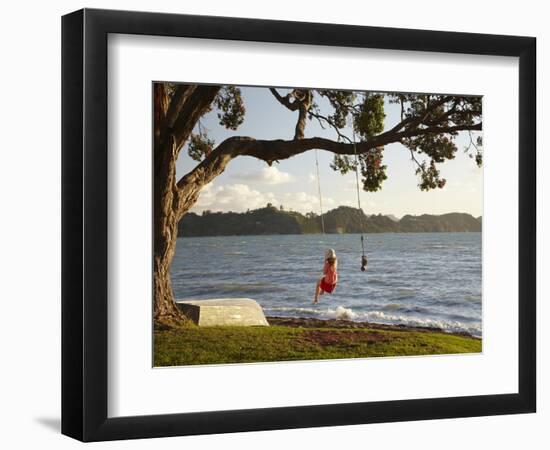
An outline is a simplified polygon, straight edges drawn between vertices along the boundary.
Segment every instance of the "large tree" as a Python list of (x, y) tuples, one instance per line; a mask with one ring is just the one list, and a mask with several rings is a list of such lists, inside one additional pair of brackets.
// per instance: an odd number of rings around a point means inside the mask
[[(480, 167), (482, 162), (482, 141), (479, 132), (482, 128), (480, 97), (424, 94), (391, 94), (313, 89), (269, 89), (274, 101), (297, 116), (294, 137), (290, 140), (263, 140), (248, 136), (232, 136), (217, 144), (208, 135), (201, 123), (201, 117), (215, 109), (221, 126), (235, 131), (244, 120), (245, 108), (240, 89), (234, 86), (155, 83), (153, 89), (154, 111), (154, 318), (158, 321), (178, 321), (181, 317), (174, 300), (171, 284), (170, 269), (176, 246), (178, 222), (197, 201), (202, 188), (223, 172), (232, 159), (245, 155), (257, 158), (270, 164), (313, 149), (327, 150), (335, 154), (331, 168), (342, 173), (358, 168), (361, 175), (364, 191), (378, 191), (386, 177), (386, 166), (382, 164), (384, 146), (399, 142), (410, 155), (416, 166), (420, 189), (427, 190), (444, 187), (445, 182), (436, 165), (454, 157), (457, 150), (456, 138), (461, 132), (469, 134), (469, 144), (465, 149)], [(182, 148), (186, 148), (189, 157), (198, 162), (194, 168), (179, 179), (176, 178), (176, 162)], [(332, 130), (335, 139), (304, 136), (308, 121), (316, 121), (324, 128)], [(386, 101), (397, 104), (400, 109), (399, 121), (386, 127), (384, 107)]]

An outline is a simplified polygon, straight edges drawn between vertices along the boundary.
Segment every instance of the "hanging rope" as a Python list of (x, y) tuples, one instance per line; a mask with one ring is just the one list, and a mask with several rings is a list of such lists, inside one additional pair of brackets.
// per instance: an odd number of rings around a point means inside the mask
[[(365, 240), (364, 236), (365, 230), (364, 221), (362, 216), (363, 212), (361, 206), (360, 198), (359, 175), (359, 169), (360, 165), (356, 145), (356, 138), (355, 127), (352, 121), (353, 143), (355, 162), (355, 166), (356, 184), (358, 208), (361, 214), (360, 226), (362, 255), (361, 260), (361, 271), (365, 271), (368, 263), (365, 251)], [(325, 230), (323, 212), (322, 196), (320, 178), (320, 174), (318, 158), (318, 150), (315, 148), (315, 157), (317, 182), (320, 210), (322, 233), (325, 234)]]
[(356, 140), (355, 127), (353, 123), (353, 117), (352, 120), (353, 144), (354, 149), (355, 167), (356, 182), (357, 198), (358, 208), (360, 212), (361, 216), (360, 224), (361, 236), (362, 257), (361, 260), (361, 271), (365, 271), (368, 263), (367, 258), (365, 253), (364, 234), (364, 221), (362, 216), (363, 212), (361, 207), (360, 198), (359, 175), (359, 163), (356, 146)]
[(318, 159), (318, 151), (316, 148), (315, 150), (316, 169), (317, 177), (318, 192), (320, 207), (320, 212), (322, 231), (323, 235), (325, 234), (325, 230), (323, 214), (322, 196), (321, 191), (320, 179), (320, 175)]

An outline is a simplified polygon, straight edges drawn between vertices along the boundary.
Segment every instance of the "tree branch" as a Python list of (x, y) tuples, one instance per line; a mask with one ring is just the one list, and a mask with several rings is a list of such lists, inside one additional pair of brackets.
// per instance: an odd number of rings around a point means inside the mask
[(446, 96), (434, 103), (424, 110), (422, 114), (417, 116), (412, 116), (404, 119), (393, 127), (393, 128), (387, 131), (391, 133), (396, 132), (406, 127), (413, 127), (422, 123), (428, 117), (429, 113), (440, 107), (447, 102), (454, 98), (451, 96)]
[(296, 111), (299, 107), (299, 102), (295, 101), (294, 102), (290, 102), (290, 94), (288, 94), (284, 97), (281, 96), (275, 88), (269, 88), (270, 91), (277, 100), (277, 101), (288, 109), (292, 111)]
[[(289, 158), (309, 150), (316, 149), (326, 150), (339, 155), (353, 155), (355, 151), (354, 144), (335, 141), (319, 137), (289, 140), (259, 140), (249, 137), (230, 137), (222, 142), (191, 171), (180, 179), (177, 184), (180, 191), (180, 214), (185, 213), (197, 197), (202, 187), (210, 182), (217, 176), (223, 172), (230, 161), (238, 156), (251, 156), (262, 160), (271, 165), (275, 161)], [(392, 143), (399, 142), (403, 139), (426, 133), (451, 133), (469, 130), (481, 130), (482, 122), (473, 125), (442, 127), (437, 126), (394, 133), (386, 132), (374, 137), (367, 141), (356, 143), (357, 154), (363, 154), (372, 149)]]
[(468, 145), (467, 149), (468, 151), (471, 147), (473, 145), (476, 151), (479, 152), (480, 150), (479, 148), (474, 141), (472, 135), (471, 130), (468, 130), (470, 144)]
[[(280, 103), (288, 109), (292, 111), (298, 110), (299, 114), (295, 129), (294, 139), (300, 139), (304, 138), (307, 114), (312, 104), (312, 94), (310, 90), (302, 90), (294, 89), (291, 94), (288, 94), (284, 97), (281, 96), (275, 88), (270, 88), (270, 91), (277, 100)], [(295, 98), (293, 102), (289, 102), (291, 98)]]
[(414, 151), (415, 150), (409, 149), (410, 150), (411, 158), (411, 159), (417, 166), (422, 172), (423, 173), (425, 173), (425, 171), (424, 167), (420, 163), (415, 156)]
[(176, 147), (178, 152), (188, 138), (199, 118), (208, 111), (214, 99), (222, 86), (206, 86), (197, 86), (187, 98), (182, 106), (169, 134), (174, 136), (176, 143)]
[(165, 128), (172, 128), (182, 108), (186, 101), (189, 97), (194, 91), (197, 86), (195, 85), (189, 85), (181, 84), (176, 87), (174, 94), (172, 96), (165, 119)]
[(344, 135), (336, 125), (327, 117), (319, 113), (313, 112), (310, 110), (308, 113), (310, 117), (316, 118), (322, 128), (325, 129), (324, 124), (323, 126), (323, 121), (328, 125), (335, 131), (339, 138), (351, 143), (353, 142), (348, 136)]

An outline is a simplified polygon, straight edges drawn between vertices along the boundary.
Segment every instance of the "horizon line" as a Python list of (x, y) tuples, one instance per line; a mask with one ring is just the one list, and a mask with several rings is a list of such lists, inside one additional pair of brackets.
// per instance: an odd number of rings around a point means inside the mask
[(392, 216), (400, 220), (406, 216), (421, 216), (423, 215), (440, 216), (448, 214), (466, 214), (477, 219), (483, 217), (483, 214), (475, 215), (469, 212), (452, 211), (441, 213), (419, 213), (415, 214), (411, 213), (407, 213), (400, 216), (392, 213), (383, 214), (381, 213), (368, 213), (362, 208), (346, 205), (340, 205), (333, 208), (320, 214), (314, 211), (309, 211), (304, 213), (293, 209), (286, 209), (283, 204), (278, 207), (270, 203), (263, 206), (255, 208), (250, 208), (245, 211), (231, 211), (233, 210), (224, 211), (218, 210), (216, 211), (205, 208), (199, 213), (191, 210), (187, 213), (191, 213), (199, 215), (207, 211), (211, 214), (226, 214), (230, 213), (237, 214), (245, 214), (250, 211), (254, 211), (271, 207), (278, 211), (298, 213), (305, 216), (312, 213), (319, 217), (324, 216), (330, 212), (342, 207), (357, 210), (361, 209), (361, 210), (365, 216), (383, 216), (387, 217)]

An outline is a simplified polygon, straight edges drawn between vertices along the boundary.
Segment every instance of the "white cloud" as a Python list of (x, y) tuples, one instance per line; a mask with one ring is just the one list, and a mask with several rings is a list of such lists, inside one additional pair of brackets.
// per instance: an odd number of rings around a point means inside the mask
[(239, 175), (235, 175), (234, 177), (244, 180), (255, 181), (261, 182), (270, 185), (277, 185), (291, 182), (293, 178), (291, 174), (280, 170), (274, 166), (269, 166), (264, 168), (258, 172), (246, 173)]
[(220, 186), (215, 186), (212, 182), (204, 187), (200, 194), (198, 201), (192, 209), (193, 212), (201, 212), (205, 210), (220, 211), (226, 212), (229, 211), (240, 212), (265, 206), (268, 203), (276, 204), (274, 194), (270, 192), (264, 193), (254, 190), (243, 184), (236, 184)]
[[(198, 201), (190, 211), (200, 213), (205, 210), (217, 211), (228, 212), (226, 211), (242, 212), (248, 209), (255, 209), (263, 207), (268, 203), (271, 203), (277, 207), (282, 204), (286, 210), (290, 210), (303, 213), (312, 212), (319, 213), (319, 200), (318, 196), (304, 192), (300, 192), (286, 193), (277, 195), (272, 192), (261, 192), (251, 188), (244, 184), (235, 184), (216, 186), (213, 182), (204, 187), (200, 194)], [(323, 197), (323, 207), (325, 212), (337, 206), (336, 201), (330, 197)]]
[[(320, 205), (318, 196), (306, 193), (307, 192), (297, 192), (295, 193), (287, 193), (284, 195), (282, 203), (287, 210), (297, 211), (302, 213), (313, 212), (319, 213)], [(333, 198), (329, 197), (323, 197), (323, 205), (324, 213), (336, 206)]]

